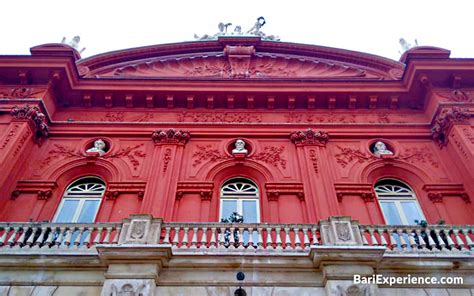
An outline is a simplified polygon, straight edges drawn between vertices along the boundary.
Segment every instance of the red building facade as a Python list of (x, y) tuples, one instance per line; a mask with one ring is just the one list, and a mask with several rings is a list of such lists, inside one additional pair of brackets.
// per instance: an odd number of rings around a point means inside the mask
[[(160, 45), (112, 52), (82, 59), (75, 50), (65, 45), (50, 44), (33, 47), (30, 56), (0, 56), (0, 220), (8, 222), (79, 223), (115, 223), (137, 214), (148, 214), (169, 223), (219, 222), (234, 211), (243, 215), (244, 223), (266, 223), (284, 225), (316, 224), (333, 216), (349, 216), (363, 225), (402, 225), (431, 224), (464, 225), (473, 224), (474, 169), (474, 147), (473, 98), (470, 92), (474, 84), (474, 59), (449, 59), (450, 51), (432, 47), (417, 47), (405, 53), (399, 62), (367, 54), (318, 46), (266, 41), (250, 37), (223, 37), (216, 40)], [(459, 249), (472, 247), (472, 229), (446, 231)], [(283, 245), (297, 245), (296, 237), (313, 242), (319, 234), (302, 228), (283, 239)], [(196, 234), (196, 246), (204, 246), (213, 239), (209, 229), (198, 229), (188, 235), (190, 242)], [(38, 239), (23, 231), (12, 235), (7, 226), (0, 235), (5, 234), (3, 245), (8, 241)], [(163, 228), (157, 241), (169, 240), (173, 233)], [(278, 244), (279, 228), (271, 229), (273, 244)], [(244, 140), (244, 152), (236, 151), (236, 140)], [(177, 235), (181, 247), (186, 234)], [(105, 146), (93, 148), (99, 139)]]

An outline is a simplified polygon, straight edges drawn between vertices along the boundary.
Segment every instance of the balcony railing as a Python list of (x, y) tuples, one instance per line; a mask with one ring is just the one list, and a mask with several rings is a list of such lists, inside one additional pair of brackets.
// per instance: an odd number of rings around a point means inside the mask
[[(121, 223), (72, 224), (58, 223), (0, 223), (0, 253), (19, 250), (25, 251), (29, 250), (52, 251), (61, 250), (65, 252), (74, 251), (89, 253), (95, 251), (95, 246), (138, 244), (167, 245), (177, 252), (207, 250), (238, 250), (257, 253), (262, 250), (278, 253), (296, 252), (307, 253), (314, 246), (377, 246), (386, 248), (385, 254), (432, 254), (436, 253), (474, 255), (474, 225), (457, 226), (447, 225), (409, 226), (370, 225), (360, 225), (356, 222), (348, 220), (340, 221), (323, 220), (318, 224), (286, 224), (196, 223), (181, 223), (177, 222), (163, 223), (160, 219), (136, 220), (132, 217)], [(342, 226), (345, 222), (348, 227)]]

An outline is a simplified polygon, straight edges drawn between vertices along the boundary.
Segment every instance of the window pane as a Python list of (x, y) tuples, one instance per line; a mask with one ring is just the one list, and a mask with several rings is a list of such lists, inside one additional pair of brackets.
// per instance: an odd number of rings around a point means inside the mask
[(228, 219), (231, 215), (233, 212), (237, 212), (237, 201), (235, 200), (222, 200), (222, 205), (221, 214), (222, 212), (221, 218), (223, 218)]
[(398, 212), (396, 206), (394, 202), (381, 202), (381, 206), (387, 223), (390, 225), (401, 225), (403, 224)]
[(99, 204), (99, 200), (85, 200), (84, 204), (78, 219), (77, 222), (80, 223), (86, 223), (95, 222), (92, 220), (94, 220)]
[(409, 224), (416, 224), (415, 220), (419, 220), (417, 221), (423, 220), (423, 218), (416, 204), (417, 203), (410, 201), (412, 202), (400, 202), (401, 206), (402, 206), (403, 212)]
[(55, 221), (56, 222), (73, 222), (73, 218), (78, 206), (79, 202), (79, 200), (69, 199), (64, 199), (64, 201), (61, 208), (59, 213)]
[(244, 223), (255, 223), (259, 222), (257, 218), (257, 201), (253, 200), (252, 201), (248, 200), (242, 200), (243, 204), (242, 207), (243, 209)]

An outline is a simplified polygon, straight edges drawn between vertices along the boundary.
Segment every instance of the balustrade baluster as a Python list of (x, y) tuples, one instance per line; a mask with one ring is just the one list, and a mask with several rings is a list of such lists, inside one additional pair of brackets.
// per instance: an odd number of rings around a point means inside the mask
[(211, 227), (211, 231), (210, 242), (209, 248), (217, 248), (216, 235), (216, 229), (218, 228), (214, 227)]
[(308, 228), (305, 226), (303, 226), (303, 242), (304, 244), (303, 249), (307, 249), (310, 245), (310, 243), (308, 233)]
[(19, 231), (21, 231), (21, 233), (17, 240), (16, 241), (16, 245), (13, 247), (16, 249), (22, 248), (25, 244), (26, 234), (28, 231), (29, 227), (28, 227), (22, 226), (24, 227), (20, 227)]
[(91, 244), (91, 237), (93, 229), (94, 228), (90, 229), (89, 227), (83, 227), (82, 241), (82, 245), (80, 245), (80, 248), (85, 249), (86, 249), (90, 248)]
[(255, 228), (253, 227), (248, 227), (249, 241), (248, 239), (247, 247), (248, 249), (251, 248), (253, 249), (254, 247), (254, 234)]
[(312, 236), (313, 241), (313, 245), (319, 245), (319, 241), (317, 235), (317, 227), (315, 224), (312, 229), (312, 233), (313, 237)]
[(36, 234), (39, 233), (41, 234), (41, 227), (39, 226), (35, 227), (28, 228), (32, 231), (31, 232), (26, 241), (25, 244), (27, 246), (30, 248), (34, 245)]
[(263, 246), (263, 233), (262, 235), (263, 230), (262, 227), (258, 227), (257, 225), (258, 238), (257, 247), (257, 249), (261, 249), (265, 248)]
[(446, 245), (444, 241), (440, 235), (440, 229), (436, 229), (435, 227), (434, 232), (438, 241), (438, 242), (437, 246), (439, 246), (441, 252), (447, 251), (446, 250)]
[(378, 245), (382, 246), (385, 246), (386, 248), (388, 244), (384, 234), (384, 230), (379, 228), (377, 229), (376, 230), (379, 235), (380, 239), (380, 244)]
[(54, 237), (57, 230), (55, 227), (50, 227), (49, 230), (48, 236), (44, 244), (44, 246), (46, 246), (50, 248), (55, 244), (54, 241)]
[(447, 243), (447, 244), (449, 247), (451, 252), (455, 252), (459, 250), (456, 248), (456, 244), (454, 242), (451, 237), (451, 234), (449, 229), (445, 229), (443, 230), (442, 230), (445, 235)]
[(181, 243), (181, 247), (189, 248), (188, 244), (189, 228), (190, 227), (186, 226), (182, 229), (184, 229), (183, 238)]
[(170, 242), (170, 234), (171, 228), (170, 226), (166, 226), (165, 229), (165, 234), (163, 240), (163, 244), (169, 244)]
[(403, 233), (404, 235), (403, 229), (397, 227), (396, 232), (400, 242), (400, 246), (403, 252), (406, 252), (407, 250), (407, 243), (405, 239), (404, 238)]
[(209, 228), (205, 227), (202, 227), (202, 231), (201, 242), (200, 248), (207, 248), (207, 229)]
[(63, 225), (63, 227), (59, 227), (57, 228), (59, 231), (58, 236), (55, 241), (55, 244), (57, 248), (60, 248), (63, 241), (64, 237), (65, 234), (63, 233), (67, 230), (66, 229)]
[(425, 252), (428, 251), (427, 246), (426, 248), (426, 243), (423, 237), (423, 234), (420, 228), (416, 228), (416, 230), (415, 231), (419, 241), (418, 246), (421, 247), (421, 251)]
[(180, 229), (182, 227), (174, 227), (174, 232), (175, 230), (172, 242), (172, 248), (178, 248), (179, 239), (179, 235)]
[(293, 229), (294, 231), (295, 240), (294, 238), (295, 247), (295, 250), (302, 250), (301, 243), (299, 236), (300, 228), (298, 227), (294, 227)]
[(192, 228), (193, 230), (193, 234), (191, 240), (191, 244), (190, 248), (192, 249), (196, 249), (197, 247), (198, 227), (194, 227)]
[(218, 248), (225, 248), (226, 246), (226, 241), (225, 235), (227, 228), (228, 227), (219, 227), (218, 230), (219, 231), (218, 238)]
[(77, 228), (76, 227), (77, 235), (73, 243), (73, 244), (75, 247), (75, 249), (78, 249), (80, 247), (81, 241), (82, 240), (85, 227), (86, 226), (82, 226)]
[(235, 227), (233, 225), (228, 229), (230, 229), (229, 246), (229, 248), (233, 248), (232, 249), (236, 248), (235, 245), (236, 244), (235, 237)]
[(6, 227), (2, 227), (2, 228), (4, 232), (0, 238), (0, 247), (3, 246), (4, 246), (5, 242), (6, 239), (8, 234), (11, 230), (12, 228), (8, 226)]
[[(271, 227), (267, 227), (266, 229), (267, 235), (267, 240), (266, 249), (271, 249), (275, 247), (273, 247), (272, 234), (271, 236), (272, 229)], [(277, 236), (278, 238), (278, 233)]]
[[(275, 237), (276, 249), (280, 250), (284, 248), (282, 248), (281, 229), (282, 229), (280, 226), (276, 226), (275, 229)], [(286, 229), (284, 228), (283, 227), (283, 231), (286, 232)]]
[(386, 231), (388, 235), (390, 243), (390, 251), (397, 251), (398, 247), (397, 241), (394, 239), (394, 235), (397, 235), (395, 230), (389, 229), (386, 230)]
[(37, 249), (41, 248), (43, 241), (45, 238), (45, 234), (47, 230), (47, 227), (45, 226), (38, 226), (38, 228), (39, 234), (37, 238), (34, 242), (33, 241), (32, 248)]
[(121, 226), (119, 225), (120, 226), (116, 226), (115, 229), (115, 233), (114, 238), (112, 242), (114, 244), (118, 244), (120, 234), (121, 230)]
[(373, 246), (379, 246), (379, 243), (375, 235), (375, 229), (371, 227), (370, 227), (367, 229), (370, 236), (371, 244)]
[(415, 231), (407, 228), (406, 231), (406, 233), (408, 237), (410, 247), (412, 252), (417, 252), (418, 250), (418, 246), (415, 240)]
[(466, 229), (462, 229), (462, 231), (464, 235), (466, 242), (466, 243), (469, 247), (471, 251), (474, 250), (474, 243), (471, 239), (469, 235), (472, 234), (472, 230)]
[(97, 228), (95, 239), (94, 237), (93, 245), (96, 245), (101, 243), (101, 241), (103, 229), (102, 227), (97, 227), (96, 230)]
[(111, 227), (105, 227), (106, 233), (102, 242), (102, 244), (110, 244), (110, 237), (112, 229)]
[(367, 229), (360, 227), (360, 232), (362, 240), (362, 242), (364, 246), (368, 246), (369, 244), (366, 238), (365, 233), (367, 230)]
[(458, 246), (458, 248), (462, 251), (466, 251), (467, 249), (464, 242), (460, 236), (461, 230), (462, 229), (453, 229), (453, 232), (455, 236), (456, 242)]
[(12, 230), (13, 228), (13, 233), (11, 235), (8, 240), (8, 244), (11, 248), (12, 247), (16, 244), (16, 237), (19, 231), (20, 231), (20, 227), (13, 227)]
[(284, 230), (285, 240), (285, 249), (291, 249), (291, 239), (290, 234), (291, 228), (289, 227), (284, 227), (283, 230)]

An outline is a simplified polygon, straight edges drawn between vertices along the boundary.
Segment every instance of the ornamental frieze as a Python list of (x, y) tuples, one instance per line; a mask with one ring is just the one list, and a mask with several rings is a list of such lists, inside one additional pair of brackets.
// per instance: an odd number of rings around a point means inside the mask
[(437, 91), (436, 94), (442, 98), (447, 101), (454, 102), (472, 102), (473, 98), (470, 92), (470, 91), (459, 89), (453, 89), (455, 90), (451, 90)]
[(377, 159), (374, 155), (361, 152), (359, 148), (349, 147), (345, 147), (337, 145), (335, 146), (339, 149), (339, 153), (335, 154), (335, 156), (337, 163), (341, 165), (344, 168), (348, 165), (354, 161), (361, 163), (368, 161), (375, 160)]
[(200, 164), (207, 161), (213, 162), (230, 158), (231, 157), (227, 155), (216, 149), (211, 145), (201, 146), (203, 145), (197, 145), (192, 157), (194, 159), (193, 163), (193, 167), (195, 167)]
[(41, 96), (46, 90), (47, 89), (28, 87), (13, 87), (11, 88), (0, 88), (0, 98), (12, 98), (19, 99), (34, 98), (41, 97)]

